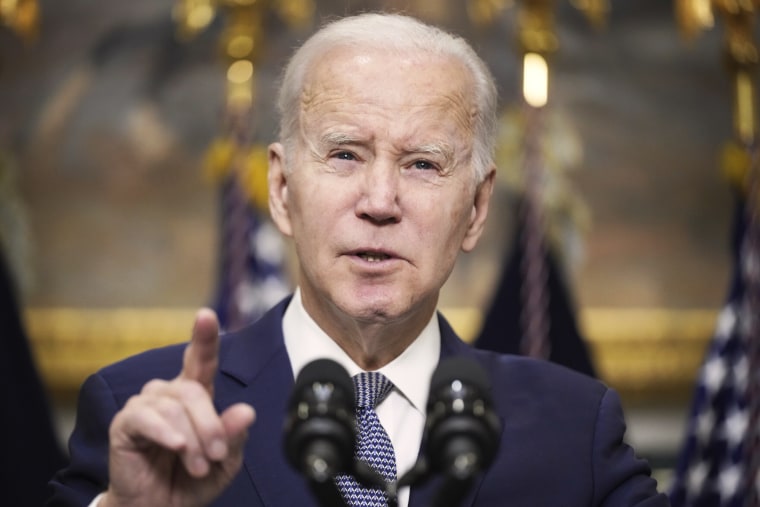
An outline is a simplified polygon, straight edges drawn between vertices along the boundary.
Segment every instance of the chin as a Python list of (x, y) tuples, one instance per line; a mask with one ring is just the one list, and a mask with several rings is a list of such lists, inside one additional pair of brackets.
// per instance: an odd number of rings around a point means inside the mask
[(383, 322), (396, 319), (405, 313), (408, 309), (399, 307), (399, 298), (388, 295), (367, 295), (355, 294), (349, 299), (344, 301), (341, 307), (348, 315), (358, 320), (373, 321)]

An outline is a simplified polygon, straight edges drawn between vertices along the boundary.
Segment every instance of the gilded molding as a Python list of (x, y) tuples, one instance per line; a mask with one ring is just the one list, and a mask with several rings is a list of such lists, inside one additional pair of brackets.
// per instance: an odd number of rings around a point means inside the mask
[[(616, 388), (626, 400), (665, 401), (688, 397), (716, 322), (717, 310), (682, 310), (593, 308), (580, 312), (579, 321), (602, 379)], [(26, 325), (41, 375), (53, 397), (60, 398), (73, 397), (86, 376), (107, 364), (147, 349), (185, 341), (189, 338), (196, 310), (185, 308), (128, 308), (106, 309), (78, 308), (31, 308), (25, 313)], [(475, 336), (482, 318), (479, 310), (472, 308), (444, 308), (443, 312), (460, 335), (468, 341)]]

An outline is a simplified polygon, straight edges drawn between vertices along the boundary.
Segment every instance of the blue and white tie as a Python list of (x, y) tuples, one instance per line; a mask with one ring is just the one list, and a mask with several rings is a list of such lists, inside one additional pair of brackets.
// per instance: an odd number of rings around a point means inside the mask
[[(358, 432), (356, 454), (356, 458), (366, 462), (389, 482), (396, 480), (397, 473), (395, 455), (393, 447), (389, 437), (378, 418), (375, 408), (393, 388), (393, 384), (379, 372), (363, 372), (353, 377), (356, 397), (356, 416)], [(340, 475), (336, 477), (336, 482), (346, 501), (350, 507), (387, 507), (387, 502), (384, 492), (375, 488), (366, 488), (360, 485), (354, 477), (349, 475)]]

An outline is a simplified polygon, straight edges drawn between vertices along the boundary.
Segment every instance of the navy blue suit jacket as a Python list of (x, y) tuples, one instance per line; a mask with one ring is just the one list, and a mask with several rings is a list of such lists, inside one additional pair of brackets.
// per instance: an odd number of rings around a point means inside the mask
[[(666, 496), (658, 494), (647, 463), (637, 458), (632, 449), (623, 442), (625, 426), (617, 394), (597, 381), (548, 362), (477, 350), (461, 341), (441, 316), (441, 358), (459, 355), (475, 358), (484, 366), (492, 381), (494, 403), (503, 425), (498, 455), (489, 470), (478, 478), (463, 506), (564, 506), (667, 506)], [(215, 403), (219, 411), (236, 402), (247, 402), (256, 408), (257, 418), (249, 433), (243, 467), (230, 486), (213, 505), (235, 507), (278, 506), (308, 507), (318, 505), (304, 479), (287, 463), (281, 447), (286, 406), (295, 380), (284, 344), (281, 321), (289, 299), (285, 299), (252, 326), (222, 337), (219, 370), (215, 382)], [(116, 412), (152, 378), (173, 378), (180, 372), (184, 344), (149, 351), (105, 368), (85, 380), (80, 393), (77, 421), (70, 440), (70, 464), (51, 481), (55, 493), (48, 506), (84, 506), (108, 486), (108, 427)], [(435, 480), (412, 488), (409, 507), (429, 507), (440, 484)]]

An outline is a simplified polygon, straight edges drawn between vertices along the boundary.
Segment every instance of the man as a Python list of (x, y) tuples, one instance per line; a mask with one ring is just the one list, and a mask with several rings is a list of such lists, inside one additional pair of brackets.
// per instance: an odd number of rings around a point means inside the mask
[[(219, 339), (215, 316), (206, 310), (199, 311), (190, 345), (149, 352), (104, 369), (87, 380), (82, 388), (77, 425), (70, 440), (71, 465), (56, 477), (53, 505), (85, 505), (92, 501), (102, 507), (136, 505), (315, 506), (306, 482), (284, 460), (281, 441), (286, 405), (296, 374), (310, 361), (323, 357), (337, 360), (351, 375), (378, 370), (393, 384), (390, 392), (377, 406), (375, 413), (393, 445), (396, 473), (401, 476), (415, 462), (421, 444), (429, 379), (440, 359), (458, 355), (480, 360), (494, 384), (494, 403), (503, 425), (499, 452), (491, 468), (476, 481), (464, 505), (490, 506), (505, 505), (667, 505), (644, 464), (623, 441), (624, 425), (617, 396), (598, 382), (548, 363), (475, 351), (460, 341), (436, 310), (440, 290), (451, 271), (459, 251), (472, 251), (482, 233), (495, 176), (493, 160), (496, 90), (487, 68), (464, 41), (403, 16), (368, 14), (331, 23), (311, 37), (296, 53), (285, 71), (278, 104), (282, 115), (280, 141), (269, 146), (270, 212), (281, 233), (293, 238), (299, 261), (299, 289), (251, 327)], [(435, 492), (430, 484), (400, 490), (399, 505), (428, 506)]]

